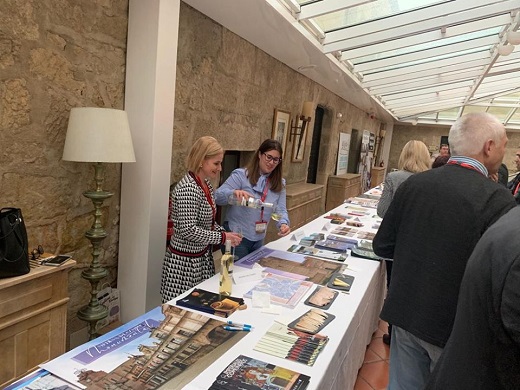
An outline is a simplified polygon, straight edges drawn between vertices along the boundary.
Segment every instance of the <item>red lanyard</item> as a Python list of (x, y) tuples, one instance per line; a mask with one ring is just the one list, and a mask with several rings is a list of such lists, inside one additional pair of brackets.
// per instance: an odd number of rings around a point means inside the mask
[(191, 172), (189, 172), (190, 176), (195, 180), (197, 184), (203, 191), (205, 195), (208, 202), (212, 209), (212, 229), (213, 231), (216, 215), (216, 207), (213, 198), (210, 193), (209, 188), (207, 184), (204, 186), (201, 181), (199, 177), (195, 174)]
[(452, 160), (448, 161), (447, 164), (453, 165), (457, 165), (461, 166), (465, 168), (471, 169), (476, 171), (483, 175), (485, 175), (480, 170), (470, 164), (462, 162), (459, 162)]
[[(266, 179), (266, 184), (265, 184), (263, 193), (261, 199), (262, 202), (264, 202), (267, 196), (267, 195), (269, 188), (269, 178)], [(264, 219), (264, 207), (261, 207), (261, 211), (260, 220), (263, 221)]]
[(267, 178), (266, 181), (266, 183), (264, 187), (263, 194), (261, 198), (261, 201), (264, 202), (266, 198), (269, 188), (269, 178)]

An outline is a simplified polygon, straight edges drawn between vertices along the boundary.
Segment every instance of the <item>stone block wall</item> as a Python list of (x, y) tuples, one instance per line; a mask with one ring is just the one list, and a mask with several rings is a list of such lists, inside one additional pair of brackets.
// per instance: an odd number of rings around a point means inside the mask
[[(448, 136), (449, 132), (450, 126), (432, 125), (399, 125), (395, 124), (391, 142), (388, 169), (397, 168), (399, 156), (403, 147), (408, 141), (413, 139), (422, 141), (428, 146), (433, 145), (439, 148), (441, 136)], [(516, 172), (516, 166), (514, 161), (516, 150), (520, 149), (520, 132), (513, 132), (509, 131), (507, 134), (509, 140), (506, 148), (506, 152), (503, 161), (507, 166), (510, 174)]]
[[(196, 139), (204, 135), (211, 135), (218, 139), (226, 150), (255, 151), (263, 140), (271, 137), (274, 112), (275, 108), (290, 112), (292, 118), (301, 113), (303, 101), (313, 101), (315, 108), (318, 104), (326, 110), (320, 146), (317, 183), (325, 185), (329, 174), (334, 174), (340, 132), (350, 133), (352, 129), (376, 131), (380, 125), (379, 121), (306, 77), (290, 68), (186, 4), (181, 2), (177, 72), (172, 169), (171, 182), (176, 182), (185, 173), (184, 162), (191, 146)], [(288, 183), (306, 181), (314, 121), (312, 121), (307, 134), (304, 161), (300, 163), (291, 162), (292, 141), (286, 143), (283, 170)], [(335, 118), (338, 111), (343, 114), (341, 119)]]
[[(77, 320), (75, 312), (89, 300), (90, 285), (79, 276), (91, 260), (89, 241), (83, 236), (93, 222), (93, 205), (81, 192), (94, 188), (94, 168), (88, 163), (65, 162), (61, 160), (70, 108), (86, 106), (123, 108), (128, 0), (91, 1), (71, 0), (1, 0), (0, 5), (0, 163), (0, 207), (12, 206), (22, 208), (29, 239), (29, 250), (41, 244), (47, 252), (72, 254), (78, 265), (70, 274), (69, 333), (85, 326), (84, 322)], [(104, 222), (108, 235), (103, 244), (102, 262), (110, 269), (106, 283), (114, 282), (117, 275), (117, 268), (120, 165), (108, 163), (104, 188), (115, 193), (104, 205)]]

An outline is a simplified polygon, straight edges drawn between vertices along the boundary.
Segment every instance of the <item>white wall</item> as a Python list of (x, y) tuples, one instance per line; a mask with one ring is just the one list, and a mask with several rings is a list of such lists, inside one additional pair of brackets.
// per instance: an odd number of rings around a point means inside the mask
[(121, 212), (118, 275), (118, 287), (121, 292), (121, 309), (122, 321), (126, 322), (161, 304), (159, 292), (162, 266), (165, 250), (168, 201), (172, 151), (173, 122), (180, 0), (130, 0), (128, 33), (125, 102), (125, 109), (128, 113), (136, 156), (136, 164), (123, 164), (121, 196)]

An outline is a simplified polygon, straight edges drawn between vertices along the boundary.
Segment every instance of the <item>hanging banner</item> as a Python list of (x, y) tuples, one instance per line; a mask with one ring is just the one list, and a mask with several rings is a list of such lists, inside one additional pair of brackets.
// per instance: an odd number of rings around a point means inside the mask
[(348, 133), (344, 133), (340, 132), (337, 160), (336, 175), (346, 174), (347, 172), (348, 161), (350, 144), (351, 135)]

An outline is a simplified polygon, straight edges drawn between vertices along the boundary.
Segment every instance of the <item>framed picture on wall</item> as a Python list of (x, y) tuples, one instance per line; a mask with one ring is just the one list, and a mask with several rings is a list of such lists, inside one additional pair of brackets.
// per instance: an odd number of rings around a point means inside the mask
[(305, 131), (302, 132), (301, 129), (303, 124), (299, 118), (298, 120), (298, 125), (297, 125), (300, 130), (298, 130), (298, 134), (294, 135), (293, 139), (292, 158), (292, 162), (303, 162), (305, 150), (307, 133), (308, 133), (307, 128), (308, 126), (305, 127)]
[(271, 138), (279, 141), (282, 147), (282, 156), (284, 159), (286, 155), (285, 150), (287, 136), (290, 131), (290, 112), (285, 111), (276, 109), (274, 111), (273, 125)]

